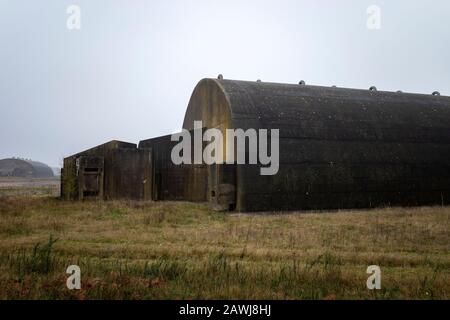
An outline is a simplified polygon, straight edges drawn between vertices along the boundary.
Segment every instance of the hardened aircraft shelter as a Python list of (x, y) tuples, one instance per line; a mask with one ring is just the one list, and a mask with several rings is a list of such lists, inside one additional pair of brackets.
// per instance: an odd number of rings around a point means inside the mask
[(220, 79), (202, 79), (195, 88), (188, 105), (182, 129), (193, 132), (195, 121), (202, 121), (203, 130), (215, 128), (226, 134), (227, 129), (279, 130), (279, 169), (275, 175), (261, 175), (262, 164), (174, 164), (171, 159), (171, 150), (179, 142), (173, 142), (170, 135), (142, 141), (138, 144), (113, 141), (66, 158), (64, 164), (62, 179), (62, 197), (66, 199), (134, 199), (138, 200), (210, 202), (219, 209), (242, 212), (366, 208), (382, 206), (411, 206), (450, 203), (450, 98), (437, 94), (419, 94), (352, 89), (294, 84), (285, 84), (228, 80)]

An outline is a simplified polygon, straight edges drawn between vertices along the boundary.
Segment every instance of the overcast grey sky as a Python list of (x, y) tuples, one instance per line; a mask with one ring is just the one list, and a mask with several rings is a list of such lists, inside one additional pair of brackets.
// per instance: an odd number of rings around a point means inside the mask
[[(113, 139), (133, 142), (172, 132), (181, 127), (184, 114), (192, 90), (202, 77), (215, 77), (221, 72), (225, 78), (295, 83), (303, 79), (309, 84), (364, 88), (376, 85), (379, 90), (402, 90), (411, 92), (430, 93), (437, 90), (446, 95), (450, 95), (450, 1), (391, 0), (387, 1), (343, 0), (178, 0), (141, 1), (89, 0), (39, 0), (0, 0), (0, 158), (15, 156), (30, 158), (58, 167), (63, 157)], [(81, 30), (67, 29), (67, 7), (73, 4), (81, 8)], [(370, 30), (367, 26), (367, 9), (372, 4), (381, 8), (381, 30)]]

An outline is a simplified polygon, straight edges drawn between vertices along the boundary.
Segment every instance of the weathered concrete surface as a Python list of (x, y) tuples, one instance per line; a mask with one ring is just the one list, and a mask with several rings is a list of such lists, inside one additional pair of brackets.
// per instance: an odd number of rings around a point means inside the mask
[[(227, 80), (203, 79), (196, 87), (190, 100), (182, 127), (192, 132), (195, 120), (203, 122), (204, 129), (219, 128), (226, 138), (226, 129), (280, 129), (280, 166), (278, 174), (271, 176), (260, 176), (261, 165), (174, 165), (170, 157), (172, 148), (176, 143), (167, 136), (141, 141), (138, 145), (113, 141), (65, 159), (63, 173), (62, 194), (65, 199), (81, 199), (92, 196), (105, 199), (134, 199), (208, 201), (221, 210), (255, 211), (354, 208), (367, 208), (386, 205), (422, 205), (450, 203), (450, 97), (313, 86)], [(226, 142), (222, 153), (226, 156)]]
[[(189, 104), (183, 127), (190, 130), (195, 120), (202, 121), (207, 128), (280, 129), (280, 170), (276, 176), (260, 176), (259, 166), (243, 165), (236, 166), (236, 208), (240, 211), (349, 208), (370, 207), (384, 205), (417, 205), (450, 203), (450, 98), (440, 96), (296, 85), (226, 80), (204, 79), (196, 87)], [(222, 181), (213, 181), (219, 186)]]
[(144, 150), (138, 150), (137, 145), (118, 141), (112, 141), (110, 142), (85, 151), (64, 159), (64, 167), (62, 173), (62, 197), (66, 199), (81, 199), (94, 197), (102, 199), (150, 199), (149, 195), (145, 193), (145, 184), (152, 178), (148, 176), (149, 172), (150, 161), (148, 152)]

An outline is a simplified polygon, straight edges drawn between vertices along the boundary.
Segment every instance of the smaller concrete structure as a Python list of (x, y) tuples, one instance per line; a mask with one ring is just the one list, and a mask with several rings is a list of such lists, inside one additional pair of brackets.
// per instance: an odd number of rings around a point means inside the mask
[(118, 141), (115, 140), (82, 152), (64, 159), (64, 166), (61, 177), (61, 194), (64, 199), (71, 200), (91, 198), (108, 199), (147, 199), (151, 196), (146, 193), (147, 188), (145, 187), (151, 166), (150, 158), (150, 154), (144, 150), (138, 150), (136, 144)]

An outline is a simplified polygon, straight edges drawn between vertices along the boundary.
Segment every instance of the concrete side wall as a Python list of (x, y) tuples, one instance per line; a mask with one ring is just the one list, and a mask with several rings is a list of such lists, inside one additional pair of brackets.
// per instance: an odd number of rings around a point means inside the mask
[(206, 201), (207, 177), (207, 169), (205, 165), (174, 165), (171, 159), (171, 155), (172, 149), (178, 142), (171, 141), (171, 136), (165, 136), (140, 142), (139, 150), (148, 150), (151, 152), (153, 165), (152, 172), (152, 200), (159, 200), (188, 201), (199, 202)]
[(77, 200), (79, 197), (78, 179), (76, 169), (75, 161), (75, 157), (69, 157), (64, 159), (63, 167), (61, 170), (61, 198), (65, 200)]

